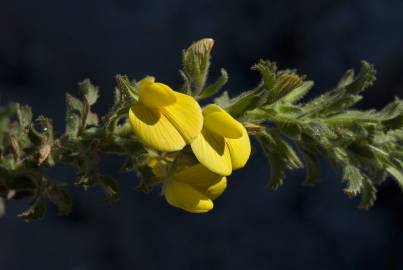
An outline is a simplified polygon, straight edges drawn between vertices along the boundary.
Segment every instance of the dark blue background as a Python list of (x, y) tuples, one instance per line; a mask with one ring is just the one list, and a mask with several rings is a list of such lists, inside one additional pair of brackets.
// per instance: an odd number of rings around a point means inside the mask
[[(359, 60), (366, 59), (375, 64), (378, 70), (378, 82), (367, 93), (361, 108), (381, 107), (403, 92), (403, 1), (381, 0), (249, 1), (133, 1), (129, 0), (45, 1), (0, 0), (0, 90), (2, 102), (15, 101), (31, 104), (36, 115), (45, 114), (53, 118), (57, 129), (62, 132), (64, 123), (64, 91), (74, 92), (78, 81), (88, 77), (101, 87), (101, 102), (95, 107), (98, 112), (105, 113), (111, 102), (115, 73), (123, 73), (138, 79), (150, 73), (171, 86), (179, 86), (180, 80), (177, 71), (180, 66), (181, 49), (200, 37), (213, 37), (216, 41), (213, 57), (212, 77), (217, 75), (220, 67), (226, 67), (231, 78), (227, 88), (233, 93), (253, 87), (260, 78), (248, 68), (261, 57), (277, 61), (280, 67), (297, 68), (316, 82), (314, 96), (332, 87), (347, 68), (359, 66)], [(118, 175), (122, 195), (117, 206), (108, 206), (100, 190), (83, 191), (74, 187), (74, 211), (71, 217), (58, 217), (52, 206), (45, 220), (28, 224), (16, 219), (15, 215), (24, 208), (24, 203), (9, 204), (7, 216), (0, 220), (0, 269), (14, 270), (19, 269), (100, 270), (118, 269), (379, 269), (403, 269), (402, 245), (403, 211), (403, 197), (396, 184), (389, 180), (380, 189), (377, 204), (369, 212), (357, 209), (358, 200), (344, 196), (339, 172), (332, 171), (324, 162), (321, 184), (315, 188), (301, 187), (303, 171), (289, 174), (285, 185), (274, 193), (264, 188), (269, 173), (265, 159), (258, 152), (245, 169), (236, 172), (230, 177), (229, 188), (217, 202), (215, 210), (206, 215), (192, 215), (168, 206), (157, 192), (149, 196), (133, 191), (137, 181), (134, 175)], [(110, 159), (102, 165), (105, 173), (114, 175), (122, 159)], [(54, 173), (57, 179), (73, 182), (74, 173), (68, 168), (60, 168)]]

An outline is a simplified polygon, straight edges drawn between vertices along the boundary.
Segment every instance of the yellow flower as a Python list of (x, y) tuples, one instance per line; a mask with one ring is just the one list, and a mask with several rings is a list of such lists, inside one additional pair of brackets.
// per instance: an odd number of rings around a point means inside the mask
[(172, 176), (166, 183), (164, 190), (164, 195), (167, 202), (171, 205), (193, 213), (204, 213), (210, 211), (214, 206), (213, 201), (223, 193), (227, 185), (227, 180), (225, 176), (222, 176), (212, 172), (200, 164), (197, 164), (182, 170)]
[(202, 113), (199, 105), (192, 97), (175, 91), (168, 86), (164, 84), (156, 82), (153, 77), (146, 77), (140, 82), (139, 89), (139, 102), (131, 107), (129, 111), (129, 118), (134, 131), (139, 140), (146, 146), (161, 151), (177, 151), (182, 149), (187, 143), (191, 143), (198, 135), (202, 129), (203, 121)]
[(191, 144), (192, 150), (199, 162), (213, 172), (222, 175), (227, 175), (231, 174), (232, 170), (238, 169), (244, 167), (250, 155), (251, 147), (249, 137), (245, 127), (226, 112), (219, 106), (214, 104), (210, 104), (203, 110), (204, 122), (204, 126), (201, 133), (199, 135)]

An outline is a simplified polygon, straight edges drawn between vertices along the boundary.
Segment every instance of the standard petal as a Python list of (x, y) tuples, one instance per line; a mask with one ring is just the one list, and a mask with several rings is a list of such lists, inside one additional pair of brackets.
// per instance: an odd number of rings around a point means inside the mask
[(245, 127), (242, 126), (242, 132), (243, 134), (241, 138), (237, 139), (232, 139), (226, 138), (225, 141), (230, 153), (232, 164), (232, 166), (233, 170), (238, 169), (244, 167), (246, 163), (249, 158), (251, 151), (251, 146), (249, 137)]
[(213, 207), (213, 201), (189, 185), (179, 181), (169, 180), (165, 187), (164, 194), (167, 201), (171, 206), (177, 207), (189, 212), (196, 213), (204, 213), (210, 211)]
[(158, 108), (172, 104), (176, 102), (175, 92), (168, 86), (164, 84), (160, 83), (155, 83), (155, 78), (151, 77), (147, 77), (140, 81), (139, 88), (139, 101), (145, 105), (152, 108)]
[(203, 129), (199, 135), (191, 144), (192, 150), (199, 162), (212, 172), (225, 176), (231, 174), (232, 170), (232, 164), (230, 154), (227, 146), (223, 137), (214, 134), (210, 132), (206, 129)]
[(227, 138), (240, 138), (242, 135), (242, 125), (237, 121), (229, 114), (220, 107), (214, 104), (210, 104), (203, 110), (204, 122), (204, 127), (217, 134)]
[(144, 145), (157, 150), (164, 151), (177, 151), (182, 149), (186, 144), (185, 140), (168, 119), (157, 110), (151, 109), (141, 104), (135, 104), (129, 111), (129, 116), (130, 122), (136, 135)]
[(193, 97), (181, 93), (175, 92), (176, 100), (174, 104), (161, 108), (161, 112), (167, 117), (176, 128), (183, 137), (187, 143), (191, 143), (198, 135), (201, 131), (203, 124), (203, 117), (201, 109), (199, 105)]

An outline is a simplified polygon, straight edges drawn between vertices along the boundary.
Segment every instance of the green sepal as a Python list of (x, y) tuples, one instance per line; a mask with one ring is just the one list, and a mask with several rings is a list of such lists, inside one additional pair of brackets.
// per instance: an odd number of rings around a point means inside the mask
[(201, 93), (197, 98), (200, 99), (205, 99), (210, 97), (214, 95), (219, 91), (221, 90), (223, 86), (227, 83), (228, 79), (228, 74), (225, 69), (221, 69), (221, 74), (219, 78), (213, 83), (207, 86)]

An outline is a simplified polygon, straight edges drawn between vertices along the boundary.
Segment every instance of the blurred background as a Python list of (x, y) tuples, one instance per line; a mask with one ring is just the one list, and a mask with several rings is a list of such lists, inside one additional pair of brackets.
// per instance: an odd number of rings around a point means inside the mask
[[(99, 113), (105, 113), (111, 103), (115, 73), (124, 73), (137, 80), (150, 73), (171, 86), (179, 86), (181, 82), (177, 71), (180, 67), (181, 51), (193, 41), (203, 37), (215, 38), (211, 78), (215, 78), (223, 66), (229, 71), (230, 79), (227, 89), (234, 94), (258, 84), (259, 76), (248, 69), (261, 57), (276, 61), (281, 68), (296, 68), (316, 82), (313, 96), (333, 87), (345, 70), (352, 67), (358, 68), (360, 60), (365, 59), (374, 64), (378, 71), (378, 81), (368, 92), (360, 108), (381, 107), (403, 92), (403, 0), (348, 0), (276, 1), (265, 0), (229, 1), (98, 0), (76, 1), (42, 1), (0, 0), (0, 88), (1, 104), (16, 101), (32, 105), (35, 115), (44, 114), (53, 118), (57, 131), (62, 131), (64, 124), (64, 91), (75, 93), (77, 82), (88, 77), (101, 88), (101, 100), (95, 108)], [(397, 185), (389, 180), (380, 188), (376, 205), (370, 211), (358, 210), (358, 199), (349, 199), (343, 194), (340, 172), (335, 172), (323, 161), (321, 183), (315, 188), (302, 187), (303, 171), (289, 174), (285, 185), (275, 193), (264, 188), (269, 175), (269, 169), (261, 153), (257, 153), (244, 170), (235, 172), (225, 193), (216, 203), (215, 211), (204, 215), (192, 215), (169, 206), (157, 192), (148, 196), (134, 191), (137, 181), (134, 175), (118, 175), (121, 192), (119, 202), (114, 206), (108, 205), (101, 191), (94, 189), (86, 192), (74, 187), (74, 208), (71, 217), (57, 217), (56, 210), (51, 205), (45, 220), (26, 224), (15, 217), (27, 203), (8, 203), (7, 215), (0, 220), (0, 269), (14, 270), (27, 269), (89, 270), (168, 269), (403, 269), (402, 245), (403, 241), (403, 196)], [(111, 158), (102, 165), (105, 174), (114, 175), (123, 160)], [(54, 173), (55, 179), (72, 182), (75, 173), (69, 168), (60, 168)]]

